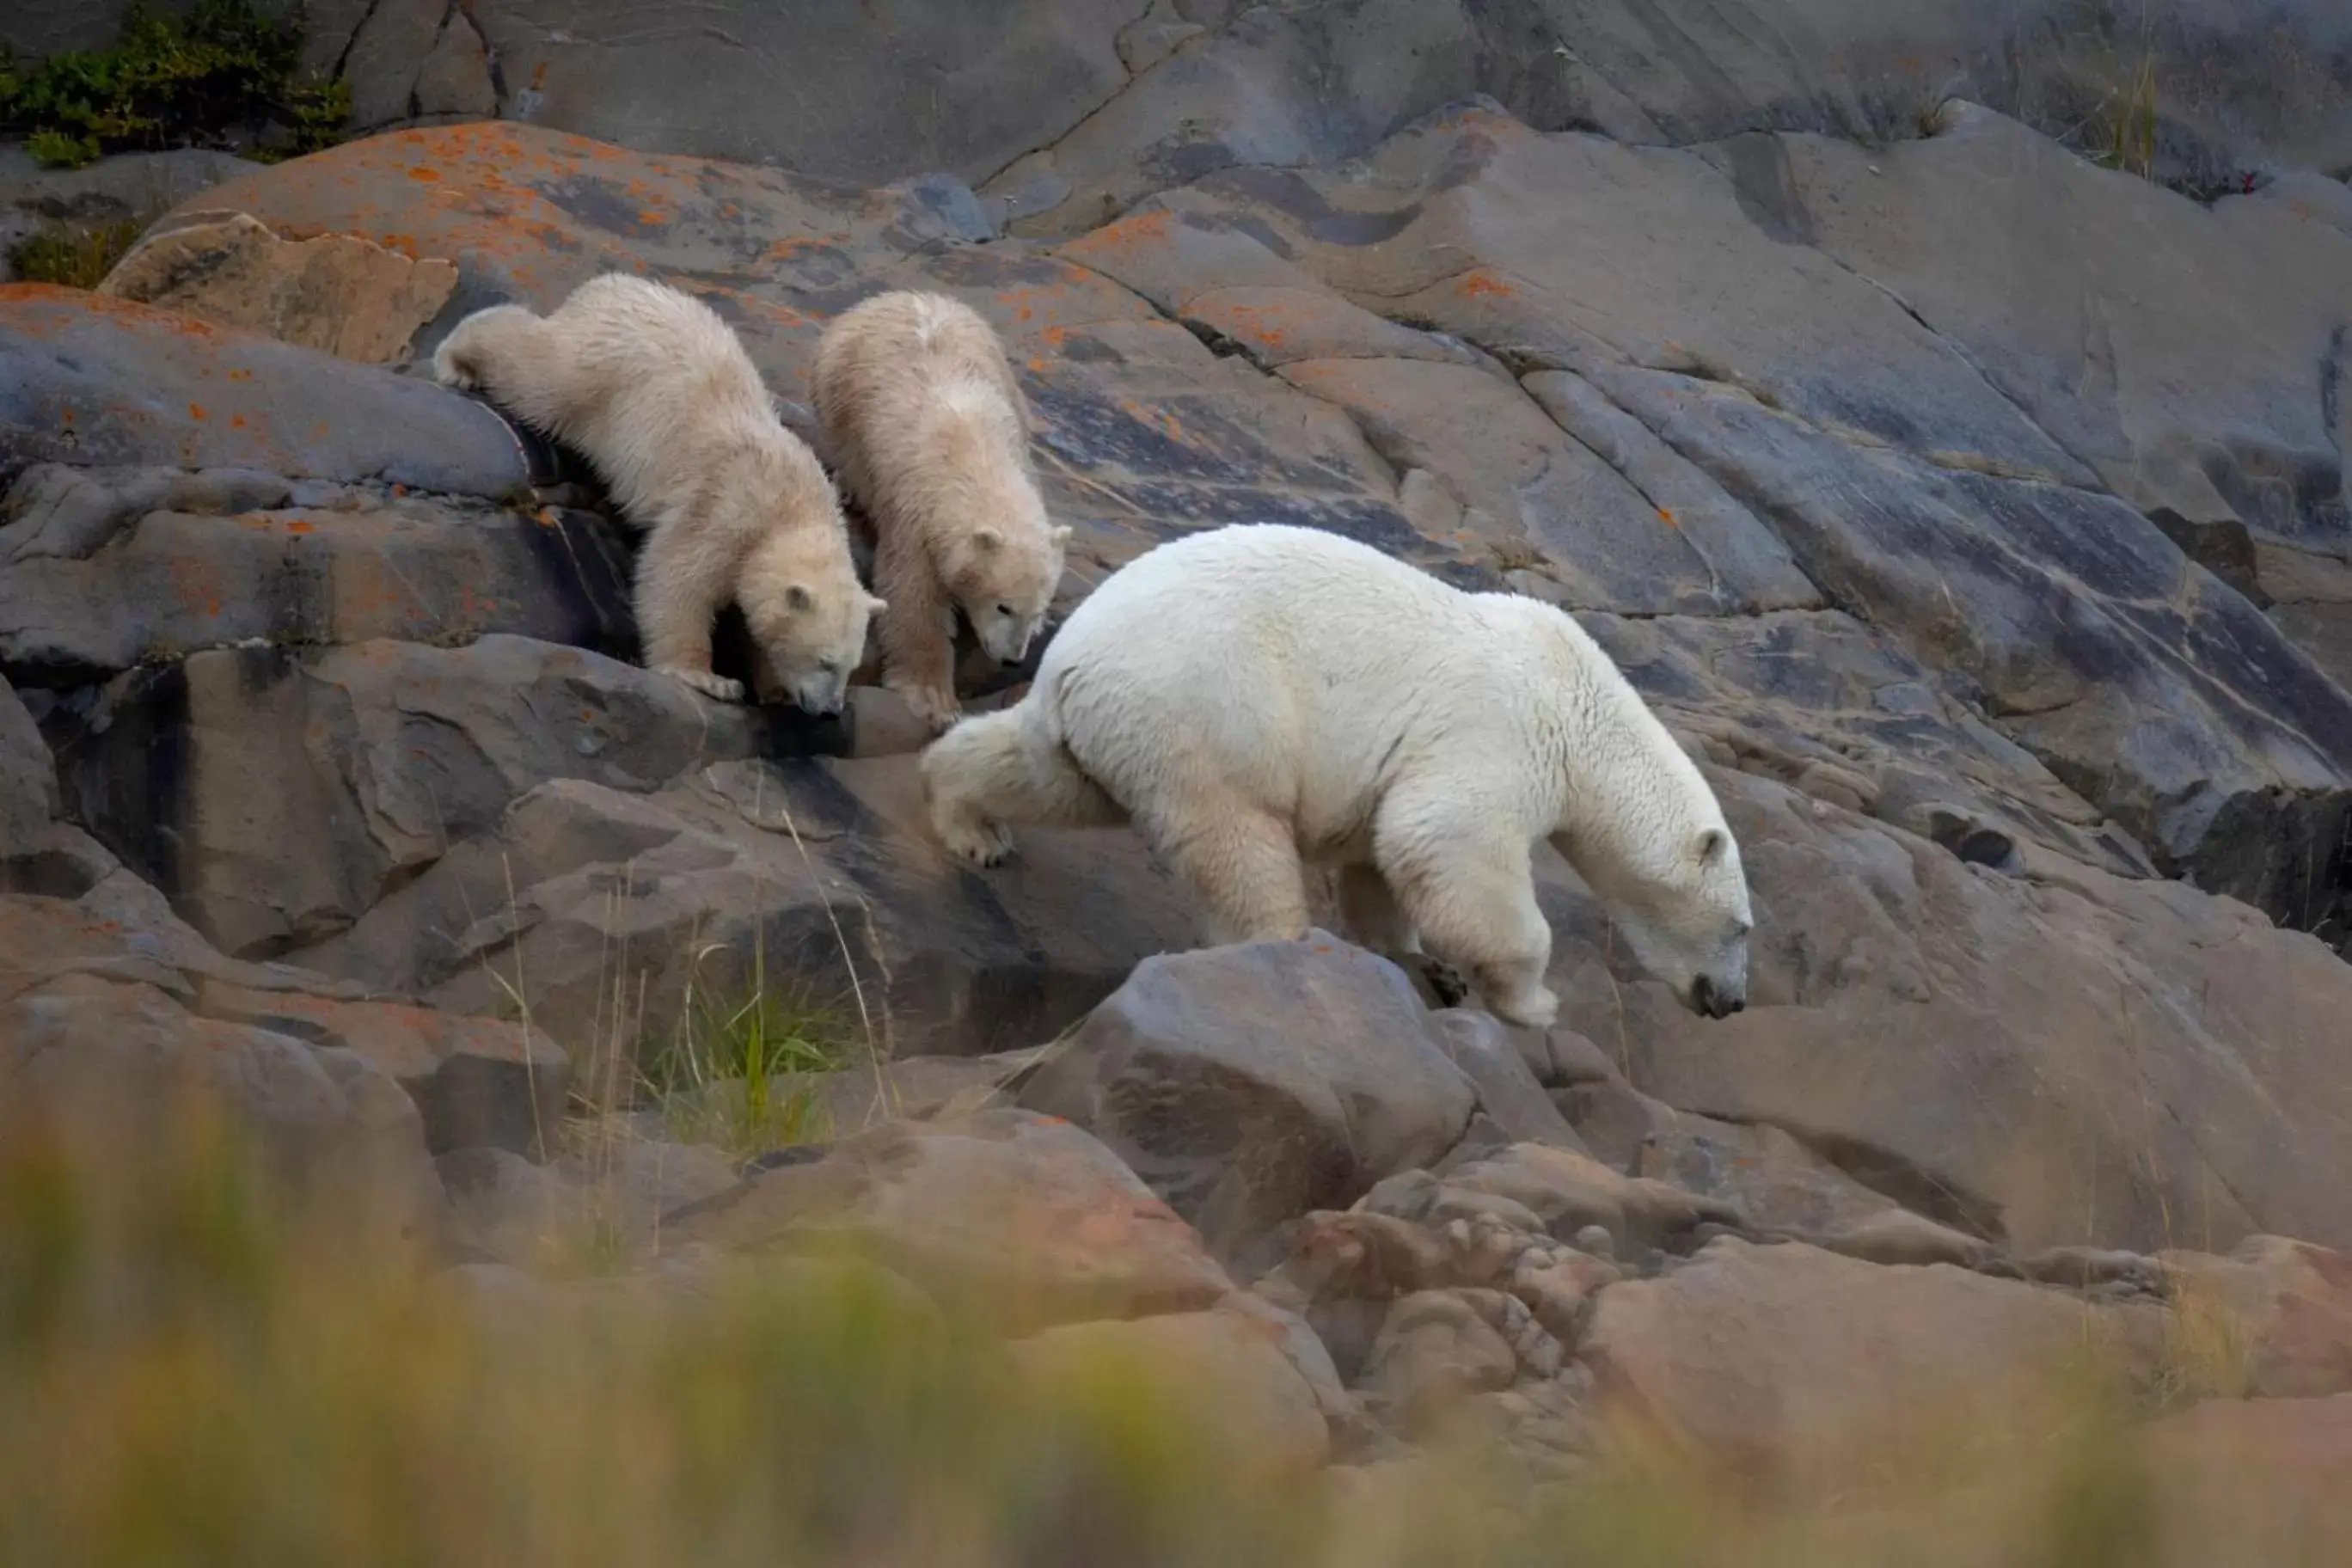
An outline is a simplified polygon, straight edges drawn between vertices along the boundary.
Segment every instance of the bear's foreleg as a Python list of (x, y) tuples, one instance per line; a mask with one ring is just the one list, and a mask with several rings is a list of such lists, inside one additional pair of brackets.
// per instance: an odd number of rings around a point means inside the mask
[(953, 682), (953, 611), (920, 538), (903, 527), (877, 527), (875, 568), (876, 589), (887, 606), (880, 615), (877, 637), (882, 654), (885, 687), (898, 693), (915, 713), (938, 731), (952, 724), (961, 711)]
[(1461, 819), (1442, 805), (1422, 813), (1392, 795), (1375, 827), (1375, 858), (1404, 914), (1431, 952), (1464, 973), (1495, 1016), (1519, 1026), (1549, 1027), (1557, 1016), (1558, 998), (1542, 984), (1550, 955), (1551, 932), (1535, 900), (1528, 846), (1514, 837), (1497, 844), (1491, 826)]
[(739, 552), (729, 541), (711, 539), (691, 526), (689, 518), (672, 518), (655, 527), (638, 560), (634, 599), (646, 665), (719, 700), (740, 701), (745, 694), (740, 682), (716, 676), (711, 669), (711, 626), (719, 609), (733, 597)]

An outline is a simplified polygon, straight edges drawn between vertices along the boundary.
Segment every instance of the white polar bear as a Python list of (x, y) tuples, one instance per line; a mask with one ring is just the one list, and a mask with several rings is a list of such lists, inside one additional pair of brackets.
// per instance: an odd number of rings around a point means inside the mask
[(1543, 984), (1552, 938), (1532, 892), (1531, 843), (1546, 836), (1619, 919), (1638, 958), (1695, 1011), (1721, 1017), (1745, 1005), (1750, 906), (1736, 842), (1699, 771), (1598, 646), (1564, 612), (1523, 596), (1463, 593), (1362, 544), (1301, 527), (1242, 524), (1162, 544), (1113, 574), (1074, 613), (1048, 648), (1032, 690), (1011, 710), (964, 720), (926, 751), (920, 764), (932, 826), (951, 850), (986, 866), (1010, 850), (1007, 825), (1111, 826), (1127, 820), (1207, 901), (1216, 941), (1298, 939), (1309, 925), (1303, 863), (1338, 867), (1342, 921), (1354, 941), (1394, 954), (1429, 951), (1464, 972), (1498, 1017), (1547, 1026), (1559, 1003)]
[(813, 382), (814, 404), (848, 489), (867, 510), (876, 535), (875, 584), (889, 605), (878, 626), (886, 683), (937, 729), (957, 715), (952, 647), (955, 611), (960, 607), (986, 652), (1003, 664), (1019, 663), (1042, 624), (1063, 572), (1068, 528), (1050, 523), (1029, 458), (1024, 402), (1001, 344), (983, 317), (953, 298), (918, 291), (892, 291), (866, 300), (832, 322), (821, 339)]
[(491, 306), (461, 321), (434, 355), (435, 376), (445, 384), (483, 391), (527, 424), (580, 448), (605, 481), (626, 519), (649, 534), (636, 570), (635, 609), (646, 663), (720, 700), (740, 700), (741, 684), (712, 674), (710, 626), (718, 610), (733, 599), (778, 678), (805, 710), (830, 714), (844, 706), (849, 675), (863, 659), (869, 618), (885, 606), (858, 582), (836, 493), (813, 452), (780, 423), (772, 396), (734, 331), (709, 307), (671, 287), (614, 272), (586, 281), (545, 318), (518, 305)]

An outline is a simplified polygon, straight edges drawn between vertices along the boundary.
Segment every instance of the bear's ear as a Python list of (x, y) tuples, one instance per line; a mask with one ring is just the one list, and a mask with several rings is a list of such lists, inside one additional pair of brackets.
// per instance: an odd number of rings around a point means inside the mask
[(1067, 525), (1056, 525), (1050, 531), (1050, 543), (1056, 548), (1066, 545), (1072, 533), (1072, 528)]
[(787, 587), (784, 596), (786, 605), (789, 610), (804, 614), (814, 607), (814, 599), (806, 587), (797, 583)]
[(1709, 828), (1703, 831), (1696, 842), (1696, 854), (1700, 866), (1712, 866), (1720, 861), (1729, 843), (1728, 835), (1722, 829)]
[(972, 542), (975, 547), (984, 553), (993, 553), (1001, 548), (1003, 542), (1002, 536), (994, 528), (983, 527), (976, 530), (972, 536)]

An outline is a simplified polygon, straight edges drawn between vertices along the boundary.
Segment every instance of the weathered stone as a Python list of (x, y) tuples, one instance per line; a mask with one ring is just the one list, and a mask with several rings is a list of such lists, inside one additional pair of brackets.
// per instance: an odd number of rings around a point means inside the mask
[(375, 480), (440, 492), (502, 500), (528, 488), (529, 461), (512, 431), (487, 407), (431, 384), (145, 306), (42, 284), (0, 284), (0, 467), (49, 460), (79, 466), (152, 464), (257, 469), (287, 477), (343, 482)]
[(1232, 1287), (1190, 1228), (1094, 1140), (1065, 1122), (1020, 1111), (996, 1110), (957, 1123), (892, 1124), (848, 1141), (821, 1161), (761, 1173), (732, 1190), (673, 1215), (668, 1229), (680, 1243), (706, 1242), (737, 1251), (827, 1252), (842, 1250), (870, 1257), (923, 1287), (952, 1310), (969, 1310), (1015, 1333), (1087, 1319), (1138, 1317), (1210, 1307)]
[(1764, 1476), (1804, 1475), (1809, 1467), (1865, 1453), (1872, 1443), (1929, 1423), (2014, 1415), (2014, 1405), (2067, 1373), (2147, 1372), (2162, 1334), (2156, 1308), (2094, 1308), (2065, 1293), (1948, 1268), (1883, 1268), (1794, 1244), (1759, 1247), (1722, 1238), (1666, 1278), (1614, 1284), (1604, 1289), (1580, 1353), (1611, 1416), (1720, 1463)]
[(1344, 1206), (1381, 1177), (1431, 1162), (1459, 1136), (1475, 1101), (1469, 1080), (1453, 1065), (1404, 974), (1386, 961), (1314, 933), (1304, 942), (1256, 943), (1150, 959), (1037, 1068), (1020, 1096), (1024, 1107), (1066, 1117), (1101, 1138), (1223, 1253), (1247, 1253), (1276, 1226), (1311, 1209)]
[(45, 1127), (102, 1150), (144, 1149), (178, 1118), (205, 1109), (224, 1113), (253, 1138), (278, 1180), (318, 1205), (349, 1235), (421, 1240), (437, 1219), (439, 1202), (415, 1107), (383, 1074), (352, 1051), (313, 1048), (284, 1034), (191, 1016), (161, 989), (88, 972), (68, 973), (0, 999), (0, 1060), (11, 1089), (0, 1107), (0, 1138)]
[(1706, 1221), (1739, 1224), (1739, 1211), (1722, 1201), (1694, 1194), (1663, 1182), (1623, 1175), (1575, 1151), (1523, 1143), (1454, 1171), (1447, 1178), (1449, 1184), (1512, 1199), (1539, 1216), (1552, 1236), (1566, 1241), (1590, 1225), (1606, 1229), (1618, 1249), (1660, 1245)]
[(2341, 1539), (2345, 1517), (2345, 1478), (2352, 1473), (2352, 1393), (2322, 1398), (2212, 1399), (2149, 1425), (2145, 1433), (2147, 1496), (2158, 1500), (2157, 1518), (2146, 1539), (2158, 1545), (2151, 1561), (2166, 1568), (2196, 1568), (2220, 1563), (2283, 1561)]
[(707, 1000), (740, 1002), (755, 980), (834, 1020), (858, 1060), (1025, 1048), (1055, 1036), (1116, 987), (1144, 955), (1193, 941), (1192, 908), (1134, 844), (1040, 846), (1013, 877), (983, 880), (950, 859), (920, 826), (919, 781), (904, 757), (870, 762), (718, 764), (651, 798), (575, 779), (539, 786), (518, 798), (490, 833), (459, 843), (415, 880), (382, 900), (345, 934), (301, 952), (301, 963), (465, 1012), (497, 1015), (527, 1004), (534, 1023), (584, 1061), (667, 1043), (693, 987)]
[(451, 1241), (460, 1250), (528, 1271), (558, 1274), (642, 1265), (658, 1254), (665, 1240), (661, 1222), (667, 1214), (733, 1187), (738, 1178), (723, 1158), (710, 1149), (626, 1139), (549, 1164), (537, 1164), (505, 1148), (472, 1147), (443, 1153), (436, 1164), (452, 1202)]
[(215, 325), (258, 332), (284, 342), (366, 364), (402, 361), (417, 329), (436, 317), (457, 286), (457, 268), (445, 258), (412, 258), (356, 237), (331, 235), (302, 240), (285, 239), (245, 213), (184, 213), (152, 229), (109, 271), (98, 292), (172, 310)]
[(1673, 1106), (1748, 1124), (1779, 1124), (1862, 1184), (1925, 1216), (2021, 1252), (2076, 1242), (2147, 1250), (2182, 1239), (2225, 1248), (2257, 1230), (2301, 1236), (2329, 1246), (2352, 1240), (2351, 1185), (2332, 1126), (2351, 1111), (2337, 1061), (2352, 973), (2319, 942), (2273, 928), (2253, 910), (2172, 883), (2128, 880), (2038, 852), (2021, 879), (1968, 865), (1920, 838), (1846, 816), (1759, 778), (1711, 774), (1738, 838), (1759, 913), (1747, 1013), (1717, 1026), (1689, 1019), (1649, 980), (1609, 968), (1610, 936), (1580, 895), (1544, 895), (1559, 942), (1553, 976), (1565, 1011), (1601, 1038), (1626, 1042), (1633, 1087)]
[(1509, 1387), (1518, 1374), (1518, 1358), (1509, 1342), (1486, 1321), (1462, 1291), (1430, 1290), (1405, 1297), (1391, 1307), (1362, 1375), (1362, 1384), (1391, 1411), (1396, 1423), (1409, 1432), (1427, 1433), (1470, 1394)]
[(1201, 1422), (1249, 1473), (1304, 1477), (1321, 1468), (1329, 1454), (1329, 1432), (1314, 1391), (1284, 1355), (1277, 1328), (1241, 1311), (1216, 1309), (1119, 1321), (1069, 1323), (1013, 1342), (1008, 1348), (1021, 1374), (1050, 1399), (1057, 1391), (1100, 1390), (1108, 1378), (1130, 1382), (1166, 1409)]
[(18, 545), (0, 584), (0, 658), (62, 674), (109, 672), (256, 640), (278, 646), (368, 642), (381, 637), (446, 646), (496, 633), (621, 652), (634, 649), (629, 559), (614, 530), (589, 513), (542, 510), (530, 516), (450, 501), (353, 495), (325, 508), (282, 508), (282, 494), (248, 511), (232, 502), (228, 516), (163, 509), (106, 525), (118, 500), (139, 501), (143, 487), (108, 491), (95, 477), (0, 531), (0, 560)]
[(164, 668), (127, 675), (107, 689), (101, 708), (63, 748), (62, 775), (77, 817), (168, 895), (197, 930), (236, 956), (271, 954), (333, 935), (467, 835), (498, 822), (510, 799), (547, 778), (583, 777), (623, 789), (650, 790), (709, 758), (749, 754), (761, 742), (759, 715), (740, 706), (711, 703), (671, 679), (575, 649), (496, 635), (448, 651), (402, 642), (373, 642), (302, 660), (271, 649), (207, 651)]
[(57, 812), (59, 797), (53, 756), (28, 711), (5, 679), (0, 677), (0, 859), (30, 849), (36, 837), (45, 831)]
[(200, 983), (195, 1007), (206, 1016), (243, 1022), (321, 1045), (342, 1047), (365, 1058), (408, 1093), (422, 1113), (426, 1147), (435, 1154), (482, 1145), (539, 1157), (563, 1125), (571, 1079), (570, 1060), (552, 1042), (517, 1025), (491, 1019), (455, 1016), (408, 1005), (331, 999), (287, 991), (265, 992), (226, 981)]
[(1580, 1150), (1581, 1144), (1529, 1070), (1512, 1036), (1529, 1032), (1512, 1029), (1484, 1012), (1447, 1008), (1433, 1016), (1440, 1041), (1451, 1060), (1471, 1080), (1478, 1104), (1510, 1142), (1531, 1142)]
[(2252, 1237), (2226, 1258), (2180, 1251), (2159, 1254), (2158, 1260), (2191, 1352), (2205, 1363), (2194, 1370), (2221, 1384), (2213, 1393), (2299, 1398), (2352, 1393), (2352, 1256), (2279, 1237)]

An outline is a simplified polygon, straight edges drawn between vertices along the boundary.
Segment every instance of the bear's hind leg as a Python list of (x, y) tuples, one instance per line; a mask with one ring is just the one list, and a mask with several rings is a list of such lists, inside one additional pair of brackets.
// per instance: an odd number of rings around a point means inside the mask
[[(1376, 829), (1376, 857), (1400, 904), (1431, 952), (1465, 974), (1495, 1016), (1513, 1025), (1548, 1028), (1557, 1016), (1558, 999), (1543, 984), (1552, 943), (1549, 929), (1535, 901), (1528, 848), (1523, 842), (1497, 846), (1475, 827), (1461, 831), (1434, 831), (1426, 818), (1404, 831), (1388, 825)], [(1383, 816), (1410, 819), (1408, 813), (1383, 810)]]
[(1195, 803), (1184, 826), (1139, 822), (1148, 840), (1207, 904), (1212, 942), (1296, 941), (1309, 929), (1304, 868), (1288, 823), (1235, 803), (1219, 801), (1204, 808)]

